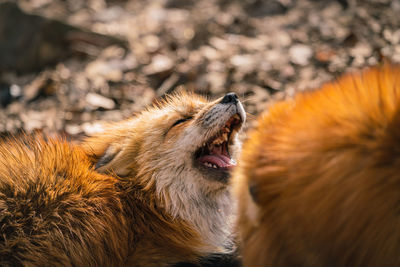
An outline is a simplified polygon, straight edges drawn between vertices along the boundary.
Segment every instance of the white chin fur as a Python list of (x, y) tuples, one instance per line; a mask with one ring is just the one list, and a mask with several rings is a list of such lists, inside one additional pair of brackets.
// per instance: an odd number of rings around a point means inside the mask
[[(166, 209), (172, 216), (181, 218), (191, 223), (198, 231), (203, 238), (205, 243), (213, 247), (218, 247), (220, 248), (229, 246), (234, 219), (233, 211), (235, 210), (233, 205), (227, 185), (217, 181), (213, 181), (206, 178), (203, 173), (193, 167), (193, 156), (196, 150), (193, 144), (198, 142), (199, 146), (202, 140), (195, 141), (191, 136), (200, 136), (204, 138), (199, 129), (194, 127), (187, 132), (179, 142), (180, 145), (174, 148), (175, 150), (163, 155), (164, 158), (171, 154), (170, 166), (163, 166), (155, 175), (156, 186), (158, 194), (164, 203), (169, 203)], [(182, 158), (172, 158), (172, 155), (182, 155)]]

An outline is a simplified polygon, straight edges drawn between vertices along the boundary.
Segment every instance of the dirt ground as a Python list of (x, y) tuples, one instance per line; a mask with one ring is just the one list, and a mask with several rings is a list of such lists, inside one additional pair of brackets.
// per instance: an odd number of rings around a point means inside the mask
[[(230, 92), (236, 92), (244, 103), (248, 113), (255, 115), (269, 107), (274, 101), (293, 96), (296, 92), (315, 88), (346, 71), (377, 63), (384, 57), (400, 63), (400, 0), (329, 0), (323, 1), (297, 0), (113, 0), (14, 0), (22, 10), (16, 17), (3, 7), (3, 24), (0, 25), (0, 62), (9, 62), (0, 66), (0, 134), (5, 135), (23, 130), (29, 132), (38, 129), (51, 134), (58, 132), (73, 138), (96, 132), (103, 121), (117, 121), (132, 115), (165, 94), (182, 88), (215, 98)], [(25, 17), (36, 18), (25, 24), (19, 24)], [(18, 39), (19, 49), (11, 41), (11, 35)], [(57, 20), (69, 25), (62, 27), (52, 20)], [(13, 20), (6, 20), (8, 13)], [(58, 42), (59, 38), (69, 42)]]

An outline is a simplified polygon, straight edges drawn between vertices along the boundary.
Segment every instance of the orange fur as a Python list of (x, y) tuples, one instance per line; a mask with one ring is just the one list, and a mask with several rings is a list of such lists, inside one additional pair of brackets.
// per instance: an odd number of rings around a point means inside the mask
[(239, 200), (239, 218), (238, 225), (241, 233), (244, 266), (400, 266), (400, 76), (400, 67), (387, 63), (358, 73), (348, 74), (336, 81), (325, 85), (319, 90), (299, 94), (292, 100), (279, 103), (268, 112), (260, 116), (256, 129), (251, 132), (246, 142), (234, 176), (234, 187)]
[[(197, 161), (194, 153), (219, 132), (235, 115), (242, 116), (232, 128), (229, 149), (237, 146), (235, 139), (245, 115), (240, 102), (224, 102), (220, 99), (212, 102), (193, 94), (179, 93), (128, 120), (111, 125), (103, 132), (89, 138), (81, 145), (72, 145), (60, 139), (45, 140), (39, 136), (10, 139), (0, 144), (0, 266), (57, 266), (168, 266), (181, 262), (199, 263), (200, 258), (220, 253), (225, 254), (233, 249), (233, 240), (230, 225), (233, 217), (227, 180), (229, 175), (227, 171), (207, 168)], [(202, 166), (195, 168), (196, 163)]]
[[(180, 154), (174, 151), (174, 147), (184, 147), (185, 145), (179, 143), (180, 136), (191, 124), (198, 123), (204, 114), (220, 101), (209, 102), (201, 96), (180, 92), (156, 104), (134, 117), (123, 122), (109, 125), (105, 131), (87, 139), (83, 145), (95, 164), (105, 155), (111, 154), (112, 160), (99, 167), (99, 171), (123, 177), (126, 184), (126, 191), (136, 188), (133, 192), (134, 196), (130, 198), (131, 205), (136, 205), (137, 198), (143, 199), (144, 205), (139, 210), (148, 209), (148, 218), (133, 222), (136, 231), (141, 232), (140, 245), (134, 248), (129, 262), (143, 262), (147, 266), (149, 261), (153, 261), (157, 266), (161, 262), (195, 261), (199, 256), (204, 256), (210, 253), (222, 253), (226, 250), (221, 246), (215, 246), (208, 241), (203, 233), (199, 232), (198, 227), (176, 214), (183, 210), (185, 205), (193, 201), (196, 196), (191, 196), (188, 188), (179, 189), (183, 193), (179, 202), (173, 200), (177, 197), (178, 192), (167, 189), (176, 185), (167, 182), (159, 189), (156, 185), (157, 181), (163, 180), (157, 174), (164, 168), (172, 178), (179, 171), (171, 168), (179, 160)], [(228, 192), (225, 184), (219, 183), (203, 183), (204, 188), (210, 201)], [(193, 119), (171, 128), (171, 124), (176, 120), (189, 117)], [(195, 135), (188, 145), (193, 146), (195, 138), (201, 138)], [(229, 213), (223, 223), (229, 225)], [(190, 215), (195, 218), (195, 210), (189, 210)], [(197, 200), (201, 204), (207, 205)]]
[(64, 266), (101, 266), (122, 265), (128, 254), (128, 226), (118, 194), (115, 190), (116, 179), (96, 173), (82, 149), (68, 144), (61, 140), (53, 140), (47, 143), (40, 137), (33, 139), (27, 137), (19, 140), (14, 139), (0, 145), (0, 266), (7, 266), (25, 265), (30, 266), (47, 266), (53, 263)]

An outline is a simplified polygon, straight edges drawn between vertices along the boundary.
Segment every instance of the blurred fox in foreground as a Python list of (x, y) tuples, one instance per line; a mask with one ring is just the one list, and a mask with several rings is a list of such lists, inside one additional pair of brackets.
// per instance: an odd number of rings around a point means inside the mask
[(244, 110), (236, 95), (230, 94), (211, 103), (196, 95), (180, 93), (128, 120), (110, 126), (105, 132), (89, 138), (84, 144), (77, 146), (58, 140), (46, 141), (40, 138), (12, 139), (0, 145), (0, 266), (165, 266), (181, 262), (196, 262), (199, 258), (220, 253), (228, 253), (232, 245), (231, 227), (232, 223), (231, 202), (228, 187), (229, 171), (234, 164), (233, 156), (238, 147), (237, 135), (245, 119)]
[(259, 118), (257, 127), (252, 131), (244, 145), (238, 167), (234, 173), (235, 192), (239, 198), (239, 226), (241, 234), (244, 266), (255, 266), (400, 266), (400, 67), (387, 63), (358, 73), (348, 74), (335, 82), (326, 84), (320, 90), (298, 94), (294, 99), (276, 104), (270, 111)]

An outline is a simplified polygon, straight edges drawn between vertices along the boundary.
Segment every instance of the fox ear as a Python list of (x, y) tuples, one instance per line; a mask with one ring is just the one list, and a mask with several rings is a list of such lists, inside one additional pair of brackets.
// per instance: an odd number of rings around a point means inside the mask
[(119, 176), (124, 176), (128, 175), (129, 171), (126, 166), (128, 165), (124, 163), (124, 157), (123, 159), (124, 152), (123, 148), (124, 147), (113, 144), (111, 144), (105, 151), (103, 155), (100, 157), (95, 166), (95, 169), (99, 172), (103, 173), (107, 173), (111, 172), (116, 174)]
[(112, 161), (118, 154), (121, 150), (121, 149), (111, 145), (106, 149), (104, 153), (97, 162), (95, 166), (96, 171), (97, 170), (100, 170)]

